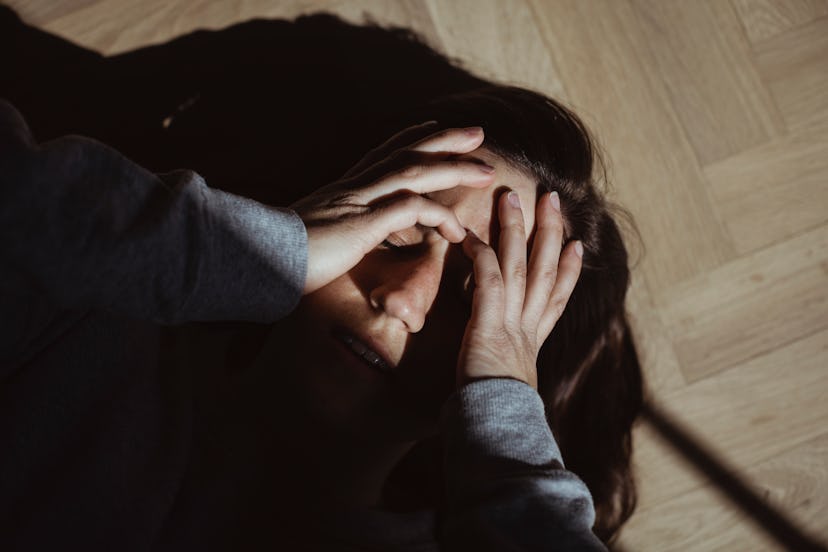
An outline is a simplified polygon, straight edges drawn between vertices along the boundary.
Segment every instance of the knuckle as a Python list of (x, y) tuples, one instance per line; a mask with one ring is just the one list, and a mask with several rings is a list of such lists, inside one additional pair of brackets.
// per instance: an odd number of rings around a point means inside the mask
[(524, 224), (523, 217), (516, 213), (515, 216), (509, 217), (503, 220), (501, 227), (504, 229), (513, 231), (522, 234), (524, 233)]
[(521, 322), (520, 317), (516, 315), (509, 315), (504, 318), (504, 328), (509, 334), (514, 335), (520, 333)]
[(556, 322), (559, 320), (562, 315), (565, 308), (565, 302), (558, 300), (553, 300), (549, 306), (549, 313), (553, 321)]
[(420, 164), (409, 164), (401, 169), (399, 172), (400, 176), (406, 179), (415, 179), (423, 175), (425, 171), (425, 167)]
[(428, 203), (423, 197), (415, 194), (405, 194), (396, 202), (399, 207), (405, 210), (409, 210), (418, 211), (426, 207)]
[(326, 203), (328, 208), (349, 207), (355, 207), (358, 203), (356, 193), (352, 191), (343, 191), (328, 199)]
[(492, 289), (496, 289), (500, 287), (502, 280), (501, 275), (497, 272), (493, 270), (487, 270), (481, 275), (479, 279), (476, 279), (476, 284), (478, 287), (491, 290)]
[(510, 271), (513, 276), (520, 280), (525, 280), (527, 277), (527, 267), (525, 263), (521, 262), (516, 262), (511, 266)]
[(557, 280), (558, 270), (557, 266), (545, 266), (540, 272), (540, 276), (542, 280), (547, 281), (554, 282)]
[(482, 259), (490, 265), (488, 266), (499, 266), (499, 263), (497, 255), (490, 245), (481, 242), (479, 245), (479, 249)]
[(455, 158), (448, 158), (438, 161), (437, 165), (443, 168), (453, 170), (459, 170), (463, 168), (468, 162), (463, 161)]

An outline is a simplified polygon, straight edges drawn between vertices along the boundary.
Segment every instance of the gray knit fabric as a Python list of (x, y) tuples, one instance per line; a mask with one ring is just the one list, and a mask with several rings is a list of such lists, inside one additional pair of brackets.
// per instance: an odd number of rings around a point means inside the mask
[(17, 299), (3, 305), (6, 333), (0, 343), (0, 365), (21, 358), (45, 328), (53, 322), (55, 305), (62, 309), (97, 309), (165, 324), (213, 320), (274, 321), (291, 311), (300, 299), (306, 273), (307, 239), (304, 224), (294, 212), (269, 206), (207, 187), (201, 177), (189, 170), (155, 176), (104, 145), (83, 137), (66, 137), (35, 147), (24, 121), (13, 107), (0, 99), (0, 179), (0, 248), (6, 268), (0, 274), (0, 287)]
[(446, 518), (445, 543), (450, 548), (467, 546), (476, 550), (604, 550), (604, 545), (590, 532), (595, 518), (590, 492), (579, 478), (564, 469), (560, 452), (547, 423), (541, 398), (531, 386), (516, 380), (496, 378), (477, 381), (467, 385), (452, 396), (443, 408), (442, 425), (446, 454), (445, 459), (448, 509)]

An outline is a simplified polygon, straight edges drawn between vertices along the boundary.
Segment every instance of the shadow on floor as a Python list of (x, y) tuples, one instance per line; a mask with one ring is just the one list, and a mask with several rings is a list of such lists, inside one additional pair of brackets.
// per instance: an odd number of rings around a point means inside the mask
[(761, 530), (765, 532), (779, 544), (789, 550), (799, 552), (813, 552), (826, 551), (825, 547), (807, 535), (791, 520), (782, 512), (770, 505), (752, 490), (738, 473), (731, 469), (710, 450), (683, 428), (665, 411), (648, 402), (644, 406), (642, 414), (643, 422), (651, 426), (665, 443), (679, 453), (685, 461), (713, 483), (715, 489), (741, 511)]

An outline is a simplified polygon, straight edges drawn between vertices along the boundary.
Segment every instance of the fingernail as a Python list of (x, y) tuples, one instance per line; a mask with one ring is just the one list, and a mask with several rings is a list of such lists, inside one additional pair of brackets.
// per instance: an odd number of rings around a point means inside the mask
[(550, 195), (550, 200), (554, 209), (559, 212), (560, 212), (560, 199), (558, 194), (556, 191), (552, 191)]
[(513, 191), (510, 191), (507, 195), (507, 199), (510, 205), (515, 208), (520, 208), (520, 201), (519, 197), (517, 193)]
[(485, 173), (490, 174), (491, 174), (495, 172), (495, 168), (494, 167), (484, 163), (480, 163), (479, 166), (480, 170)]
[(464, 133), (470, 136), (475, 136), (479, 135), (482, 131), (482, 127), (478, 126), (473, 126), (475, 127), (468, 127), (463, 129)]
[(574, 249), (575, 247), (575, 251), (579, 258), (583, 258), (583, 245), (582, 243), (579, 239), (575, 244)]

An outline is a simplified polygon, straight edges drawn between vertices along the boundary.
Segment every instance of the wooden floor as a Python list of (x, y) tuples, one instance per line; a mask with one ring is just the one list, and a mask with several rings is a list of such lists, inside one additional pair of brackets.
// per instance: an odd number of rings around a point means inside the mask
[[(633, 213), (647, 247), (636, 267), (630, 307), (644, 360), (651, 402), (671, 415), (724, 464), (746, 479), (752, 489), (814, 538), (828, 543), (828, 0), (522, 0), (344, 1), (192, 0), (96, 1), (16, 0), (9, 3), (28, 22), (108, 54), (164, 41), (197, 28), (219, 28), (255, 17), (288, 17), (324, 9), (358, 22), (367, 15), (379, 22), (413, 27), (438, 48), (485, 76), (531, 87), (565, 101), (586, 119), (601, 141), (612, 163), (613, 196)], [(640, 507), (619, 541), (624, 550), (775, 550), (780, 548), (722, 496), (708, 478), (694, 470), (644, 422), (637, 430), (635, 456), (641, 492)]]

